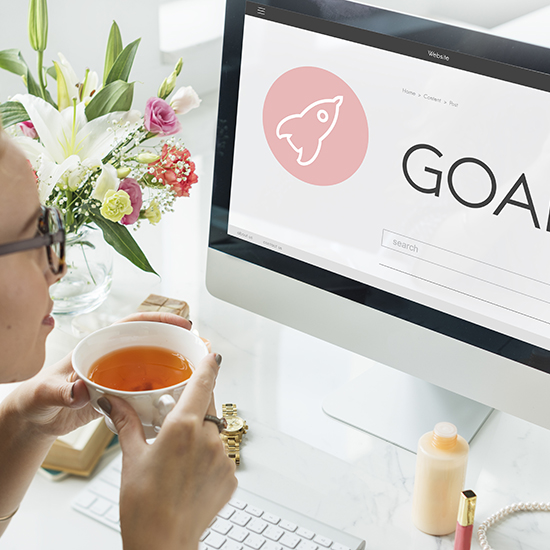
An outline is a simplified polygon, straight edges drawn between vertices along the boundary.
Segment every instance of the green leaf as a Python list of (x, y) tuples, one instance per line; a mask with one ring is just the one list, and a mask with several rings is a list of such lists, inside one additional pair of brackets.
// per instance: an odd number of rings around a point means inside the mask
[(90, 212), (90, 217), (102, 231), (106, 242), (112, 246), (115, 250), (130, 261), (141, 270), (158, 275), (149, 263), (146, 257), (126, 227), (118, 223), (112, 222), (103, 217), (98, 210), (92, 209)]
[(55, 66), (50, 66), (46, 71), (47, 74), (55, 80), (57, 80), (57, 74)]
[(4, 127), (5, 128), (21, 122), (28, 121), (30, 117), (22, 104), (18, 102), (11, 102), (9, 101), (4, 103), (0, 104), (0, 118)]
[(127, 111), (131, 109), (133, 98), (133, 93), (134, 83), (129, 83), (121, 81), (116, 81), (109, 84), (94, 95), (92, 99), (85, 109), (85, 113), (88, 121), (112, 112), (121, 111)]
[(128, 79), (141, 38), (139, 38), (124, 48), (124, 49), (117, 58), (108, 75), (105, 82), (109, 84), (118, 80), (128, 82)]
[(26, 76), (26, 81), (27, 87), (29, 94), (31, 94), (44, 99), (49, 103), (55, 108), (58, 109), (57, 105), (51, 96), (48, 90), (44, 90), (44, 96), (43, 96), (41, 87), (34, 78), (29, 69)]
[[(39, 85), (34, 78), (20, 51), (15, 49), (6, 50), (0, 51), (0, 68), (8, 71), (23, 77), (29, 93), (39, 97), (43, 97), (42, 91)], [(48, 91), (46, 89), (44, 99), (56, 108), (58, 108)]]
[(120, 30), (115, 21), (113, 21), (110, 32), (107, 44), (103, 77), (103, 84), (107, 84), (107, 78), (116, 60), (122, 51), (123, 49), (123, 45)]
[(26, 76), (26, 81), (28, 92), (31, 94), (42, 98), (42, 91), (39, 85), (34, 78), (31, 73), (28, 69)]
[(21, 76), (26, 75), (28, 70), (28, 66), (24, 60), (20, 51), (16, 49), (11, 49), (7, 50), (0, 51), (0, 68)]

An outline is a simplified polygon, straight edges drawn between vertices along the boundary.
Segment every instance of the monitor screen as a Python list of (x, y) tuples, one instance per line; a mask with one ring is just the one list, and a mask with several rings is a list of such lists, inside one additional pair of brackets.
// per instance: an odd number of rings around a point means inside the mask
[[(542, 48), (343, 0), (274, 0), (262, 2), (228, 0), (221, 86), (209, 255), (268, 278), (255, 289), (244, 280), (239, 270), (234, 282), (211, 283), (214, 293), (249, 308), (316, 335), (317, 302), (325, 300), (344, 327), (341, 338), (331, 336), (331, 341), (451, 390), (548, 426), (548, 405), (541, 405), (536, 413), (512, 402), (506, 386), (516, 379), (528, 386), (550, 386), (550, 263), (546, 255), (550, 242), (550, 55)], [(279, 277), (292, 286), (271, 295), (273, 281)], [(477, 388), (476, 381), (485, 385), (500, 379), (491, 390)], [(365, 333), (379, 334), (373, 343)]]

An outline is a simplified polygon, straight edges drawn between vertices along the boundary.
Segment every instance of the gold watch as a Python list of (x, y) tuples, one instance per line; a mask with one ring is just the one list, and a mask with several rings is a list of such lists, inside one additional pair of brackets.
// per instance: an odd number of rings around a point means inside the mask
[(237, 408), (235, 404), (228, 403), (222, 405), (222, 416), (227, 420), (227, 427), (221, 432), (220, 437), (224, 443), (227, 455), (238, 465), (240, 464), (240, 446), (243, 436), (247, 432), (248, 427), (245, 421), (237, 415)]

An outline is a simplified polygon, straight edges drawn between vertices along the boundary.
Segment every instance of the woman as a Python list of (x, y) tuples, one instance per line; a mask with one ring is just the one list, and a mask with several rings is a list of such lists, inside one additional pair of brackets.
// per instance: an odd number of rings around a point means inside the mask
[[(54, 325), (49, 287), (61, 277), (63, 272), (50, 248), (36, 242), (22, 243), (44, 233), (46, 211), (40, 206), (34, 177), (27, 161), (4, 131), (0, 129), (0, 384), (26, 380), (0, 404), (0, 535), (4, 532), (54, 440), (97, 417), (98, 413), (92, 409), (84, 382), (75, 378), (70, 355), (55, 365), (40, 372), (45, 356), (45, 340)], [(167, 417), (154, 445), (146, 444), (140, 421), (131, 407), (115, 396), (102, 400), (102, 407), (116, 425), (123, 454), (120, 511), (122, 537), (125, 550), (152, 548), (196, 550), (200, 536), (236, 488), (233, 462), (226, 457), (215, 424), (204, 420), (206, 414), (215, 415), (213, 391), (221, 357), (210, 353), (197, 368), (178, 404)], [(177, 324), (189, 330), (191, 323), (174, 315), (144, 313), (129, 317), (124, 321), (147, 320)]]

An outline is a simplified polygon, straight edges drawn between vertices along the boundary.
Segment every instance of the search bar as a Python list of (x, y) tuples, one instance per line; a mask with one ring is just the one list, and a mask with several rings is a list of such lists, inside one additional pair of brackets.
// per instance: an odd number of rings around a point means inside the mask
[(419, 280), (435, 284), (439, 286), (524, 315), (550, 324), (549, 310), (543, 307), (550, 304), (550, 282), (536, 279), (468, 256), (442, 247), (434, 245), (385, 229), (382, 234), (382, 247), (395, 253), (388, 256), (382, 266), (411, 276)]

